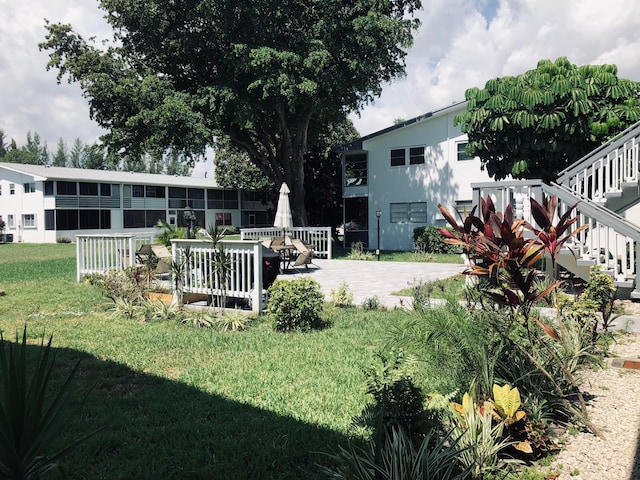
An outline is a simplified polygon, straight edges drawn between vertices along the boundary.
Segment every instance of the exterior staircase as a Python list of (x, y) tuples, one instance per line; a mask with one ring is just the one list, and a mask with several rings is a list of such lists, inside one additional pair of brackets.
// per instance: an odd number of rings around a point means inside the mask
[(535, 224), (530, 212), (529, 197), (541, 202), (544, 196), (556, 195), (559, 200), (558, 214), (562, 215), (567, 209), (577, 204), (575, 212), (579, 219), (572, 228), (587, 224), (589, 228), (575, 236), (559, 255), (558, 264), (586, 281), (591, 266), (598, 265), (613, 276), (621, 298), (628, 297), (640, 300), (640, 281), (636, 283), (636, 273), (640, 271), (640, 261), (638, 247), (640, 240), (640, 213), (633, 215), (631, 210), (640, 203), (640, 122), (638, 122), (560, 173), (556, 182), (547, 184), (539, 180), (509, 181), (474, 184), (474, 204), (479, 204), (480, 197), (492, 196), (497, 209), (504, 210), (508, 202), (512, 204), (517, 217)]

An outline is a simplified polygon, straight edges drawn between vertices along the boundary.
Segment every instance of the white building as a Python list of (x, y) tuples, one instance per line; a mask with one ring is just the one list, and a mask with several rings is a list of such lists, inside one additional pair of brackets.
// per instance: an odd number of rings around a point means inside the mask
[[(461, 211), (472, 205), (473, 194), (472, 183), (489, 181), (490, 177), (481, 167), (480, 158), (470, 158), (465, 152), (467, 137), (454, 122), (454, 117), (466, 110), (466, 101), (403, 122), (361, 138), (342, 146), (345, 237), (345, 246), (349, 247), (353, 242), (362, 241), (369, 249), (400, 250), (413, 250), (413, 231), (415, 227), (429, 225), (444, 226), (444, 221), (438, 209), (439, 203)], [(377, 244), (377, 211), (380, 211), (380, 245)]]
[(210, 179), (141, 173), (95, 170), (6, 163), (0, 163), (0, 216), (6, 223), (5, 234), (12, 236), (14, 242), (54, 243), (60, 236), (72, 239), (78, 234), (107, 233), (152, 233), (159, 218), (177, 226), (183, 224), (182, 213), (188, 205), (196, 215), (195, 225), (205, 227), (210, 225), (257, 226), (267, 225), (267, 208), (250, 192), (217, 188)]

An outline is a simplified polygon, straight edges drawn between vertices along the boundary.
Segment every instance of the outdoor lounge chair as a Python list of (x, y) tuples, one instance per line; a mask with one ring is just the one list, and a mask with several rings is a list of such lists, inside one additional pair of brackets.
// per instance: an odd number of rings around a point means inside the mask
[(156, 274), (161, 275), (168, 274), (171, 270), (172, 255), (165, 245), (151, 245), (151, 250), (157, 259)]
[(297, 270), (296, 268), (304, 265), (306, 269), (308, 269), (308, 265), (312, 263), (313, 255), (313, 248), (306, 245), (299, 239), (292, 239), (293, 246), (294, 246), (298, 253), (294, 263), (292, 264), (293, 268)]

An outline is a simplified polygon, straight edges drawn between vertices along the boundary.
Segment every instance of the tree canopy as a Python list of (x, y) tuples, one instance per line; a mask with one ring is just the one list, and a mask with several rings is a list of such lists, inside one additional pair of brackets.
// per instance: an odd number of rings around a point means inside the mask
[(558, 172), (570, 165), (608, 139), (640, 119), (640, 83), (618, 78), (616, 65), (587, 65), (578, 67), (562, 56), (555, 61), (541, 60), (536, 68), (514, 77), (508, 76), (489, 80), (483, 89), (471, 88), (466, 91), (467, 111), (457, 116), (455, 121), (468, 136), (468, 153), (479, 157), (490, 175), (500, 180), (511, 174), (514, 178), (541, 178), (546, 181), (554, 180)]
[(295, 224), (307, 225), (304, 203), (304, 156), (310, 122), (328, 123), (350, 111), (357, 110), (380, 94), (382, 84), (405, 74), (404, 58), (419, 22), (411, 16), (421, 5), (419, 0), (255, 0), (248, 2), (224, 0), (100, 0), (100, 7), (107, 12), (106, 18), (115, 30), (114, 43), (106, 48), (86, 41), (68, 25), (47, 23), (48, 35), (40, 47), (51, 51), (48, 68), (58, 68), (58, 81), (64, 77), (79, 82), (89, 102), (92, 117), (110, 132), (102, 138), (111, 149), (129, 151), (175, 150), (198, 155), (221, 132), (246, 152), (261, 172), (275, 183), (288, 182)]

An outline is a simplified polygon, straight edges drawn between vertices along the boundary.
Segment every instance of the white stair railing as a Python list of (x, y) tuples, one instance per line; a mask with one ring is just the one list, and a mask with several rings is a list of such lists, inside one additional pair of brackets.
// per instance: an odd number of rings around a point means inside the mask
[[(573, 231), (583, 225), (589, 225), (588, 229), (577, 234), (567, 245), (566, 253), (575, 259), (576, 265), (586, 267), (573, 272), (585, 279), (588, 278), (589, 266), (597, 264), (602, 266), (604, 270), (612, 274), (619, 285), (632, 286), (636, 272), (640, 271), (640, 259), (635, 252), (640, 239), (640, 228), (596, 202), (592, 202), (587, 198), (578, 194), (566, 186), (557, 184), (546, 184), (538, 180), (512, 181), (493, 183), (474, 184), (474, 203), (478, 206), (480, 197), (490, 196), (496, 205), (496, 209), (502, 211), (511, 202), (516, 217), (523, 219), (536, 226), (530, 210), (530, 197), (541, 203), (544, 196), (556, 195), (560, 201), (556, 217), (564, 214), (566, 210), (577, 204), (575, 214), (578, 219), (571, 227)], [(637, 284), (631, 296), (640, 298), (640, 291)]]
[(576, 193), (597, 201), (605, 202), (607, 197), (620, 196), (624, 187), (638, 184), (640, 132), (640, 121), (627, 129), (600, 147), (582, 158), (566, 169), (559, 173), (556, 183), (567, 186)]

